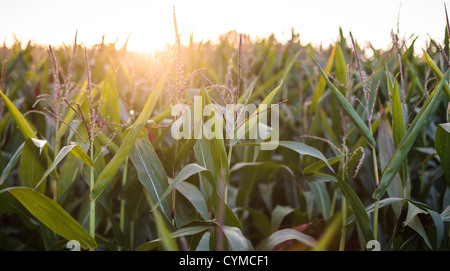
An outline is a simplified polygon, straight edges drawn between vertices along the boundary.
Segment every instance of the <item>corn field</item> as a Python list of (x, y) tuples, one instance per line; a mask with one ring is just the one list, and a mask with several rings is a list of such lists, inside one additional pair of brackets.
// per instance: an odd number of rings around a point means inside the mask
[[(224, 33), (217, 43), (210, 41), (181, 45), (174, 13), (174, 32), (176, 43), (151, 55), (127, 51), (126, 44), (118, 50), (115, 44), (99, 44), (88, 49), (75, 38), (72, 45), (45, 46), (17, 41), (11, 46), (0, 48), (0, 250), (67, 250), (79, 246), (81, 250), (138, 251), (163, 250), (199, 251), (346, 250), (450, 250), (450, 108), (449, 67), (450, 47), (448, 27), (443, 35), (444, 44), (430, 39), (424, 49), (414, 47), (415, 37), (401, 39), (395, 32), (388, 50), (359, 45), (353, 34), (336, 31), (337, 42), (325, 48), (303, 43), (295, 31), (288, 42), (278, 42), (273, 35), (256, 40), (235, 32)], [(236, 128), (244, 134), (258, 125), (257, 118), (274, 116), (274, 108), (278, 113), (279, 138), (274, 149), (262, 148), (272, 143), (250, 138), (238, 139), (195, 137), (176, 139), (171, 135), (172, 128), (184, 116), (171, 114), (176, 104), (205, 107), (210, 104), (222, 109), (229, 104), (255, 104), (256, 111), (244, 117)], [(217, 123), (236, 121), (235, 116), (222, 116), (216, 112), (200, 119), (216, 123), (215, 133), (224, 134), (226, 128), (219, 129)], [(195, 97), (201, 98), (202, 104), (195, 104)]]

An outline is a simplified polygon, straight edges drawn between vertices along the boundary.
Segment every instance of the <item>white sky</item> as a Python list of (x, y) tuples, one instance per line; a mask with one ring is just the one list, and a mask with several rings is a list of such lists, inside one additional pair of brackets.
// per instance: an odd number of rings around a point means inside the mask
[(0, 0), (0, 42), (12, 43), (14, 34), (23, 42), (30, 40), (43, 44), (58, 45), (62, 43), (71, 44), (78, 29), (78, 42), (89, 46), (100, 42), (103, 34), (107, 43), (118, 40), (117, 46), (122, 45), (131, 32), (128, 49), (146, 52), (164, 48), (165, 42), (174, 43), (172, 8), (175, 4), (179, 29), (182, 34), (182, 42), (186, 44), (192, 31), (195, 41), (214, 39), (219, 35), (234, 29), (252, 36), (267, 36), (273, 32), (279, 40), (289, 38), (292, 26), (298, 34), (302, 43), (308, 42), (328, 44), (337, 39), (339, 26), (343, 28), (345, 37), (350, 30), (358, 42), (371, 41), (376, 48), (385, 48), (389, 45), (391, 29), (397, 29), (397, 17), (400, 9), (400, 34), (407, 37), (412, 34), (418, 35), (417, 47), (423, 46), (429, 36), (442, 42), (445, 28), (445, 19), (444, 2), (450, 7), (450, 0), (381, 0), (375, 1), (359, 0), (317, 0), (313, 1), (293, 0), (256, 1), (252, 0), (222, 0), (166, 1), (158, 0), (144, 1), (134, 0), (120, 1), (80, 0), (76, 1), (62, 0)]

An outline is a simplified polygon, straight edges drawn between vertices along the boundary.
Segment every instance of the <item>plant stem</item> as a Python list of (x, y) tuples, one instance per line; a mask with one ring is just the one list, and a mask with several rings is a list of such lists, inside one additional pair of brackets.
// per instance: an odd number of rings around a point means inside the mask
[(336, 202), (338, 189), (335, 189), (333, 194), (331, 206), (330, 216), (331, 218), (334, 214), (334, 213), (336, 206)]
[[(176, 204), (175, 206), (176, 200), (176, 189), (173, 189), (171, 193), (172, 204), (171, 208), (171, 212), (172, 224), (175, 225), (175, 212)], [(175, 140), (175, 158), (178, 153), (178, 140)], [(173, 169), (173, 179), (174, 181), (177, 175), (177, 170)], [(175, 120), (176, 122), (176, 118), (175, 116)]]
[[(95, 199), (93, 199), (90, 195), (90, 233), (91, 237), (95, 240)], [(90, 193), (92, 193), (94, 186), (95, 183), (94, 178), (94, 167), (91, 167), (90, 170)], [(92, 160), (94, 155), (93, 146), (93, 142), (91, 142), (91, 150), (90, 155), (91, 153), (91, 158)], [(95, 249), (89, 249), (92, 251)]]
[(346, 199), (343, 195), (342, 198), (342, 212), (341, 210), (342, 216), (342, 224), (341, 235), (339, 251), (344, 251), (345, 249), (345, 245), (346, 233), (345, 235), (346, 227), (346, 215), (347, 217), (346, 210)]
[[(57, 133), (59, 129), (59, 121), (57, 118), (55, 121), (55, 126), (54, 145), (54, 156), (55, 160), (57, 155), (58, 155), (60, 147), (59, 141), (60, 141), (57, 135)], [(56, 203), (57, 199), (57, 187), (56, 178), (53, 178), (51, 181), (52, 188), (53, 194), (53, 199)]]
[(133, 250), (134, 248), (134, 234), (135, 222), (134, 217), (130, 222), (130, 250)]
[[(376, 188), (379, 186), (379, 182), (378, 169), (377, 162), (376, 151), (375, 147), (372, 147), (372, 151), (373, 163), (375, 180)], [(374, 224), (373, 228), (374, 232), (374, 237), (376, 241), (377, 239), (378, 219), (378, 214), (379, 204), (378, 200), (375, 200), (374, 220)]]
[[(123, 234), (124, 230), (125, 212), (125, 198), (121, 198), (120, 201), (121, 205), (120, 210), (120, 229)], [(122, 183), (122, 188), (123, 190), (126, 184), (127, 178), (128, 159), (128, 155), (125, 160), (124, 168), (123, 172)]]
[[(227, 156), (228, 162), (228, 168), (232, 167), (231, 166), (231, 159), (233, 146), (231, 142), (231, 139), (230, 142), (231, 143), (229, 147), (228, 154), (228, 158)], [(224, 198), (224, 202), (227, 203), (228, 203), (228, 185), (225, 184)]]
[[(346, 232), (346, 221), (347, 217), (346, 210), (346, 199), (344, 195), (342, 193), (342, 205), (341, 209), (342, 219), (342, 223), (341, 236), (339, 249), (340, 251), (344, 251), (345, 250)], [(343, 180), (344, 182), (345, 180), (345, 164), (343, 160), (342, 162), (342, 166), (341, 173)]]

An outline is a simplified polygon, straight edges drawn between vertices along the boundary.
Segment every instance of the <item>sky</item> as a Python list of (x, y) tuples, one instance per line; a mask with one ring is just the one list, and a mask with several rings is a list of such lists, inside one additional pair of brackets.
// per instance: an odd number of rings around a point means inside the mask
[(450, 7), (450, 1), (436, 0), (371, 0), (316, 0), (312, 1), (294, 0), (259, 1), (249, 0), (208, 0), (173, 0), (169, 1), (155, 0), (129, 0), (125, 1), (81, 0), (76, 1), (62, 0), (0, 0), (0, 41), (10, 45), (14, 40), (14, 35), (24, 43), (30, 40), (40, 44), (56, 46), (62, 44), (72, 44), (77, 30), (79, 43), (90, 46), (101, 42), (103, 34), (107, 43), (117, 41), (117, 47), (121, 47), (131, 33), (127, 48), (134, 51), (150, 52), (156, 49), (164, 49), (166, 43), (173, 44), (175, 39), (172, 13), (175, 5), (181, 40), (186, 45), (192, 32), (195, 41), (215, 39), (221, 34), (234, 30), (254, 37), (266, 37), (273, 32), (278, 40), (283, 41), (290, 37), (292, 28), (299, 34), (301, 42), (327, 45), (337, 40), (340, 26), (347, 37), (350, 30), (359, 43), (371, 42), (375, 48), (387, 48), (391, 40), (391, 30), (397, 31), (397, 22), (399, 27), (401, 37), (408, 37), (413, 34), (418, 37), (416, 44), (422, 48), (430, 37), (439, 41), (443, 40), (445, 28), (445, 19), (444, 2)]

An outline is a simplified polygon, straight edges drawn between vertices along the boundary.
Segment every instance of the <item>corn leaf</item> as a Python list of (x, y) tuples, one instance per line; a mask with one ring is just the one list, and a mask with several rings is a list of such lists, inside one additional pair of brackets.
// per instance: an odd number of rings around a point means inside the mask
[(274, 233), (268, 237), (263, 246), (263, 250), (267, 251), (271, 251), (272, 250), (278, 245), (286, 241), (291, 240), (296, 240), (310, 247), (314, 247), (317, 245), (317, 241), (315, 239), (308, 235), (302, 233), (293, 229), (283, 229)]
[[(312, 115), (315, 111), (320, 100), (323, 96), (323, 93), (327, 84), (325, 77), (320, 77), (316, 87), (314, 90), (312, 99), (312, 103), (310, 107), (310, 112)], [(326, 75), (330, 72), (333, 66), (335, 57), (336, 50), (337, 46), (335, 46), (331, 52), (329, 59), (324, 71)]]
[(15, 122), (25, 139), (32, 138), (38, 138), (35, 133), (35, 129), (25, 118), (22, 114), (16, 107), (2, 91), (1, 89), (0, 91), (0, 95), (11, 114)]
[[(180, 237), (193, 235), (205, 232), (211, 228), (217, 225), (215, 221), (192, 221), (192, 222), (175, 231), (170, 234), (171, 238), (175, 239)], [(158, 247), (162, 242), (160, 238), (153, 240), (142, 244), (136, 248), (136, 251), (148, 251)]]
[[(443, 77), (444, 76), (443, 74), (435, 63), (425, 50), (422, 49), (425, 59), (428, 64), (432, 70), (436, 78), (436, 79), (440, 81)], [(449, 101), (450, 99), (450, 88), (447, 82), (445, 82), (443, 87), (441, 89)]]
[[(378, 131), (377, 144), (379, 155), (380, 169), (382, 170), (386, 167), (392, 155), (395, 151), (395, 147), (393, 137), (393, 132), (387, 116), (383, 113), (381, 116), (381, 120)], [(389, 186), (387, 190), (390, 197), (395, 197), (399, 198), (403, 197), (403, 184), (399, 174), (396, 174), (393, 181)], [(397, 218), (400, 216), (402, 205), (401, 201), (399, 203), (392, 206), (395, 214)]]
[(116, 85), (116, 80), (113, 69), (111, 67), (108, 72), (101, 92), (101, 96), (103, 100), (102, 106), (100, 109), (100, 113), (102, 117), (110, 122), (116, 123), (120, 123), (120, 119), (119, 96), (119, 92)]
[(141, 132), (140, 136), (136, 140), (132, 149), (130, 152), (129, 156), (133, 164), (137, 171), (139, 180), (152, 196), (154, 200), (160, 208), (162, 212), (170, 222), (172, 215), (170, 198), (166, 198), (162, 199), (162, 196), (165, 190), (169, 187), (168, 178), (164, 168), (156, 153), (145, 132)]
[(55, 158), (55, 159), (42, 176), (38, 183), (37, 182), (36, 186), (40, 186), (43, 181), (44, 181), (63, 159), (67, 154), (71, 153), (80, 160), (84, 163), (90, 167), (94, 167), (94, 163), (91, 159), (83, 150), (80, 146), (76, 145), (69, 145), (62, 148)]
[(277, 205), (272, 212), (271, 219), (271, 228), (272, 232), (276, 231), (278, 229), (282, 222), (285, 217), (294, 211), (295, 210), (291, 207), (287, 206), (283, 206)]
[[(46, 155), (47, 149), (46, 145), (47, 141), (41, 141), (37, 144), (32, 140), (35, 138), (28, 138), (26, 140), (21, 154), (19, 168), (19, 175), (20, 185), (25, 187), (34, 188), (38, 183), (40, 178), (46, 170), (47, 166)], [(43, 186), (39, 187), (38, 191), (45, 194), (45, 183)], [(42, 153), (42, 151), (45, 147), (45, 153)]]
[[(405, 122), (407, 121), (406, 116), (406, 112), (405, 102), (402, 103), (402, 98), (401, 100), (397, 81), (395, 81), (394, 85), (392, 103), (392, 133), (395, 147), (397, 147), (403, 138), (405, 134), (406, 130)], [(402, 165), (400, 172), (400, 176), (403, 181), (403, 186), (406, 186), (407, 172), (407, 158), (405, 158)]]
[(19, 187), (5, 189), (10, 193), (31, 213), (41, 222), (54, 232), (59, 235), (68, 240), (75, 240), (79, 242), (81, 247), (86, 249), (89, 248), (96, 248), (97, 246), (96, 242), (82, 226), (73, 218), (59, 205), (54, 201), (42, 194), (29, 188)]
[(232, 251), (249, 251), (250, 249), (249, 242), (244, 236), (239, 228), (235, 227), (224, 226), (223, 228), (223, 232), (225, 235), (227, 239), (229, 245)]
[(328, 78), (327, 75), (318, 62), (314, 59), (315, 63), (319, 70), (322, 76), (334, 94), (341, 106), (348, 115), (355, 125), (358, 130), (361, 134), (367, 140), (369, 145), (373, 147), (376, 145), (375, 141), (372, 134), (366, 124), (364, 123), (350, 103), (345, 97), (334, 85)]
[[(324, 167), (328, 166), (327, 165), (324, 161), (319, 161), (315, 163), (308, 166), (304, 169), (304, 172), (307, 174), (311, 174), (315, 173), (320, 170)], [(345, 158), (345, 155), (338, 155), (338, 156), (328, 159), (327, 160), (330, 165), (332, 165), (340, 161), (344, 158)]]
[(425, 102), (423, 106), (412, 122), (385, 168), (381, 177), (379, 187), (375, 191), (373, 195), (374, 199), (380, 200), (401, 166), (419, 133), (427, 120), (430, 112), (436, 103), (440, 101), (442, 96), (441, 90), (445, 83), (449, 74), (448, 70)]
[(310, 188), (314, 198), (314, 200), (316, 204), (319, 208), (320, 213), (322, 214), (323, 218), (326, 222), (329, 220), (331, 211), (331, 201), (329, 195), (325, 186), (322, 182), (318, 182), (316, 181), (314, 182), (307, 182), (307, 183)]
[(178, 184), (176, 188), (178, 192), (184, 196), (194, 207), (201, 216), (206, 220), (211, 220), (210, 215), (207, 208), (207, 204), (203, 196), (197, 187), (187, 182), (182, 182)]
[(91, 196), (95, 200), (111, 182), (122, 164), (125, 160), (132, 148), (136, 139), (150, 117), (157, 101), (163, 89), (167, 77), (172, 67), (173, 61), (171, 61), (152, 92), (149, 96), (145, 105), (141, 113), (134, 123), (125, 137), (117, 152), (114, 156), (102, 171), (96, 181)]
[(314, 157), (319, 159), (326, 164), (331, 171), (334, 172), (333, 168), (331, 166), (328, 161), (325, 157), (320, 151), (315, 148), (300, 142), (290, 141), (282, 141), (278, 142), (263, 142), (259, 144), (261, 145), (276, 146), (278, 145), (292, 150), (302, 155), (306, 155)]
[(175, 189), (177, 185), (186, 180), (193, 175), (194, 175), (203, 171), (207, 171), (209, 170), (197, 164), (192, 163), (185, 166), (177, 175), (171, 184), (166, 186), (165, 188), (158, 197), (158, 201), (155, 203), (155, 207), (157, 207), (163, 202), (164, 202), (168, 195)]
[(22, 151), (25, 144), (25, 142), (18, 147), (18, 148), (14, 154), (13, 154), (8, 163), (4, 168), (0, 176), (0, 184), (1, 186), (11, 173), (15, 166), (19, 160), (21, 156)]
[(242, 124), (238, 127), (236, 132), (234, 136), (233, 144), (237, 143), (239, 139), (243, 139), (248, 132), (249, 131), (251, 131), (257, 127), (258, 123), (258, 117), (261, 113), (260, 119), (263, 115), (263, 114), (267, 114), (266, 110), (263, 113), (263, 106), (265, 106), (265, 108), (269, 108), (271, 106), (275, 99), (281, 87), (282, 83), (281, 83), (273, 90), (272, 90), (270, 94), (266, 96), (266, 97), (261, 103), (255, 112)]
[(364, 238), (363, 243), (364, 243), (374, 238), (370, 221), (368, 214), (363, 205), (361, 201), (353, 190), (346, 182), (336, 175), (338, 185), (340, 189), (349, 203), (355, 217), (357, 225), (361, 231), (363, 238)]
[(450, 123), (446, 123), (442, 124), (438, 124), (435, 135), (435, 148), (439, 156), (441, 163), (441, 165), (444, 171), (446, 182), (448, 187), (450, 187)]

